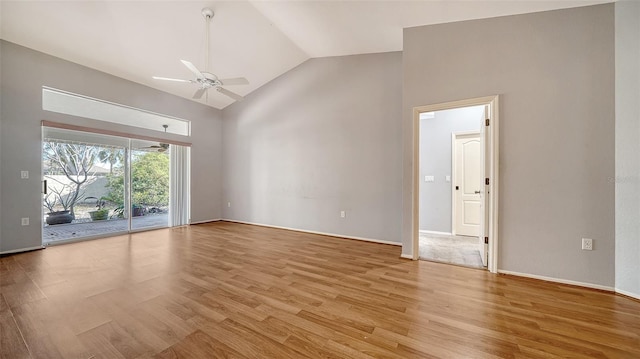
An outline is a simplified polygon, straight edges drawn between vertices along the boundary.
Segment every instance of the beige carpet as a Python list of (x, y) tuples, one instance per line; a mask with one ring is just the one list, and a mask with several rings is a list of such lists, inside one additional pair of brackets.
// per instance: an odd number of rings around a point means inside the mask
[(419, 242), (419, 258), (426, 260), (453, 264), (477, 268), (484, 268), (483, 266), (478, 247), (478, 238), (472, 237), (459, 236), (435, 235), (420, 233)]

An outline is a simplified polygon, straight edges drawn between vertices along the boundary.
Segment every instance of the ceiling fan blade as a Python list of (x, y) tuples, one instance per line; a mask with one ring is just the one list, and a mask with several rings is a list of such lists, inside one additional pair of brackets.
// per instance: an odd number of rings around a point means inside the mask
[(185, 60), (181, 60), (181, 61), (189, 70), (195, 74), (198, 79), (205, 79), (205, 76), (190, 62)]
[(246, 78), (242, 77), (240, 77), (238, 78), (220, 79), (219, 81), (224, 85), (226, 86), (231, 85), (247, 85), (250, 83), (249, 82)]
[(237, 101), (241, 101), (243, 98), (243, 97), (235, 93), (221, 87), (217, 87), (216, 90), (221, 93)]
[(181, 79), (170, 78), (154, 76), (151, 78), (158, 80), (162, 80), (178, 82), (184, 82), (189, 83), (193, 81), (189, 80), (185, 80)]
[(203, 95), (206, 91), (206, 89), (204, 88), (199, 88), (194, 94), (192, 98), (195, 99), (201, 99)]

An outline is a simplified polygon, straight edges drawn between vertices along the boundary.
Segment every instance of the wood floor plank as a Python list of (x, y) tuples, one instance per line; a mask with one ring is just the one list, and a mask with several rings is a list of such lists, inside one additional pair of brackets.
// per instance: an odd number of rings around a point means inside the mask
[(121, 327), (117, 322), (113, 321), (80, 334), (79, 337), (86, 347), (99, 347), (98, 354), (115, 358), (136, 358), (148, 353), (152, 353), (156, 351), (152, 348), (148, 347), (145, 342), (139, 340), (140, 338), (135, 336), (134, 332), (129, 332)]
[(0, 311), (0, 358), (15, 359), (32, 358), (32, 357), (23, 338), (16, 322), (10, 310)]
[(640, 358), (640, 302), (625, 297), (578, 287), (488, 273), (484, 271), (427, 262), (400, 259), (399, 247), (305, 233), (225, 222), (216, 222), (50, 247), (45, 250), (0, 257), (0, 358), (133, 358), (137, 359), (196, 358), (570, 358)]
[(200, 330), (197, 330), (178, 343), (164, 350), (154, 357), (158, 359), (206, 359), (217, 358), (240, 359), (247, 358), (223, 343), (213, 338)]

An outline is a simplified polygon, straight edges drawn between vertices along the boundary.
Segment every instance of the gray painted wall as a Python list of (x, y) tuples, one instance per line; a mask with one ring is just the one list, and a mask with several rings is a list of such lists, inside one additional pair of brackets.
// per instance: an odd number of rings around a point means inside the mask
[[(271, 82), (241, 101), (223, 109), (223, 162), (225, 203), (231, 201), (231, 207), (224, 206), (224, 218), (249, 222), (387, 241), (400, 242), (401, 204), (401, 53), (391, 53), (312, 59)], [(346, 218), (340, 218), (340, 210), (346, 210)]]
[[(192, 193), (198, 193), (191, 198), (192, 221), (208, 220), (220, 218), (221, 198), (221, 111), (88, 68), (7, 42), (2, 40), (0, 47), (2, 53), (0, 93), (3, 101), (1, 124), (1, 157), (2, 171), (0, 179), (1, 206), (0, 252), (39, 246), (41, 242), (42, 216), (40, 173), (41, 169), (41, 120), (48, 120), (132, 133), (192, 142)], [(190, 120), (192, 121), (192, 134), (190, 138), (108, 123), (63, 115), (42, 110), (42, 89), (43, 85)], [(28, 180), (20, 180), (20, 170), (28, 170), (31, 176)], [(20, 217), (29, 217), (31, 224), (24, 227), (20, 225)]]
[(640, 107), (640, 1), (620, 1), (615, 4), (616, 27), (615, 31), (616, 77), (616, 126), (615, 130), (616, 142), (616, 209), (615, 213), (616, 229), (616, 288), (626, 293), (640, 298)]
[[(4, 166), (2, 162), (2, 137), (3, 119), (5, 115), (4, 113), (3, 100), (4, 97), (1, 90), (2, 86), (3, 60), (3, 48), (0, 43), (0, 251), (2, 251), (1, 248), (3, 242), (2, 237), (2, 203), (5, 203), (2, 199), (2, 174)], [(2, 6), (0, 3), (0, 14), (1, 12)]]
[[(411, 254), (412, 201), (412, 107), (500, 94), (500, 226), (499, 269), (614, 287), (614, 186), (610, 179), (614, 174), (614, 19), (613, 4), (404, 29), (403, 78), (403, 253)], [(594, 238), (594, 251), (581, 251), (581, 237)]]
[[(478, 131), (480, 124), (484, 117), (484, 106), (478, 106), (466, 108), (438, 111), (434, 113), (434, 118), (420, 120), (420, 221), (419, 226), (420, 230), (452, 233), (452, 182), (446, 182), (446, 176), (452, 176), (452, 133), (472, 131)], [(425, 182), (425, 176), (434, 176), (434, 182)]]

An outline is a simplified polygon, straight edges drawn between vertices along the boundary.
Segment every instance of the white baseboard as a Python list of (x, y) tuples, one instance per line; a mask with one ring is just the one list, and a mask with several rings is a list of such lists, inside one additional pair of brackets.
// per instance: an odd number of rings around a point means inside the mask
[(498, 269), (498, 274), (504, 274), (522, 277), (535, 279), (552, 282), (577, 286), (595, 289), (612, 292), (616, 292), (613, 287), (600, 285), (589, 283), (575, 281), (556, 278), (537, 275), (517, 272)]
[(272, 228), (282, 229), (300, 232), (314, 234), (343, 238), (363, 241), (384, 244), (390, 245), (401, 246), (401, 243), (383, 240), (352, 236), (348, 236), (340, 234), (329, 233), (316, 231), (306, 230), (294, 228), (279, 226), (258, 223), (252, 222), (229, 219), (220, 219), (223, 221), (260, 226)]
[(409, 254), (401, 254), (400, 258), (401, 256), (401, 258), (413, 260), (413, 256)]
[(450, 232), (444, 232), (425, 230), (419, 230), (419, 233), (426, 234), (437, 235), (441, 235), (452, 236), (454, 235)]
[(201, 224), (207, 223), (216, 222), (223, 220), (224, 219), (219, 218), (217, 219), (213, 219), (198, 221), (192, 221), (188, 224), (192, 225)]
[(12, 250), (0, 252), (0, 255), (11, 254), (24, 252), (42, 249), (46, 248), (45, 247), (44, 245), (40, 245), (40, 246), (31, 247), (27, 248), (23, 248)]
[(618, 293), (638, 300), (640, 300), (640, 294), (636, 293), (632, 293), (627, 291), (616, 288), (615, 290), (617, 294)]

